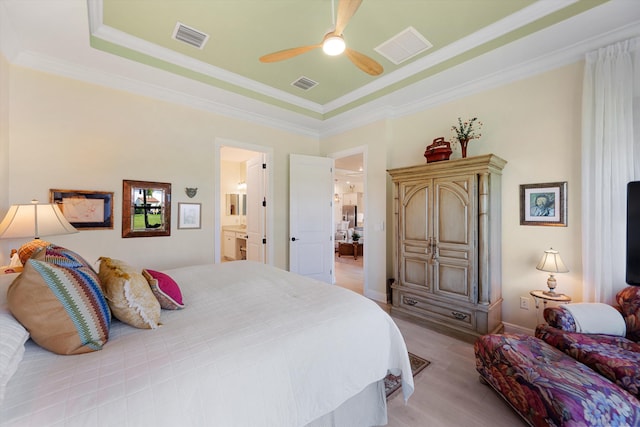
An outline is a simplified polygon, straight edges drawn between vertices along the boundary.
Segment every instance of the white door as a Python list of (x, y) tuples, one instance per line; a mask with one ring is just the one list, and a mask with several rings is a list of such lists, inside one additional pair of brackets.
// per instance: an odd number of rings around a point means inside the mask
[(260, 154), (248, 160), (246, 164), (247, 200), (247, 210), (246, 214), (247, 222), (247, 238), (246, 255), (248, 260), (256, 261), (265, 264), (266, 256), (266, 170), (262, 165), (265, 165), (264, 154)]
[(333, 200), (333, 159), (329, 158), (290, 154), (290, 233), (289, 237), (290, 265), (290, 271), (333, 284), (334, 249), (332, 204)]

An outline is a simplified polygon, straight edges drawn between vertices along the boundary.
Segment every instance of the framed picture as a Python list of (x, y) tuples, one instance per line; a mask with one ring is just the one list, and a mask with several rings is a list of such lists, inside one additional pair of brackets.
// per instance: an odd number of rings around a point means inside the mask
[(526, 225), (553, 226), (567, 226), (567, 182), (553, 182), (555, 183), (527, 184), (520, 185), (520, 225)]
[(178, 229), (201, 229), (201, 203), (178, 203)]
[(171, 236), (171, 183), (130, 180), (124, 179), (123, 183), (122, 204), (122, 238), (148, 237)]
[(55, 203), (60, 209), (67, 220), (76, 228), (80, 230), (101, 229), (113, 229), (113, 192), (50, 189), (50, 203)]

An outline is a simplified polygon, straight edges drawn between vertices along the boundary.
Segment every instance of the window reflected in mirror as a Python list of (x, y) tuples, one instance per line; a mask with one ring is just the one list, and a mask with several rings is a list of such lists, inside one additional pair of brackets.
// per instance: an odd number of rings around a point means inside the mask
[(122, 237), (139, 237), (170, 236), (171, 205), (171, 183), (165, 183), (142, 181), (123, 180)]

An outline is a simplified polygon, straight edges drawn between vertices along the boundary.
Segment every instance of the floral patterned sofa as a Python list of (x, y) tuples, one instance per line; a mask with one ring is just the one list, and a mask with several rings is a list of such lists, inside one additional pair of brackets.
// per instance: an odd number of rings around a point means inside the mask
[(488, 335), (481, 337), (475, 344), (476, 366), (481, 378), (493, 387), (531, 426), (639, 426), (640, 420), (640, 287), (628, 287), (616, 294), (617, 308), (624, 321), (625, 336), (581, 332), (580, 323), (566, 306), (546, 308), (544, 314), (547, 325), (539, 325), (536, 329), (536, 337), (518, 334)]

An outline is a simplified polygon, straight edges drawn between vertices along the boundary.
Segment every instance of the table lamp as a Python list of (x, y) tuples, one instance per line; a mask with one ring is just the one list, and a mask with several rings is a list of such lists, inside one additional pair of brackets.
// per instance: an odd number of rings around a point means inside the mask
[(559, 252), (551, 248), (545, 251), (542, 257), (536, 267), (536, 269), (550, 273), (547, 283), (549, 290), (544, 292), (547, 295), (554, 296), (556, 295), (555, 290), (557, 283), (553, 273), (564, 273), (569, 271), (563, 262), (559, 254)]
[(12, 205), (4, 218), (0, 224), (0, 239), (21, 238), (31, 238), (35, 239), (21, 246), (17, 252), (23, 265), (26, 262), (35, 250), (39, 247), (48, 245), (48, 242), (40, 240), (41, 236), (59, 235), (76, 233), (78, 232), (66, 219), (56, 204), (38, 204), (38, 200), (32, 200), (31, 204), (26, 204)]

